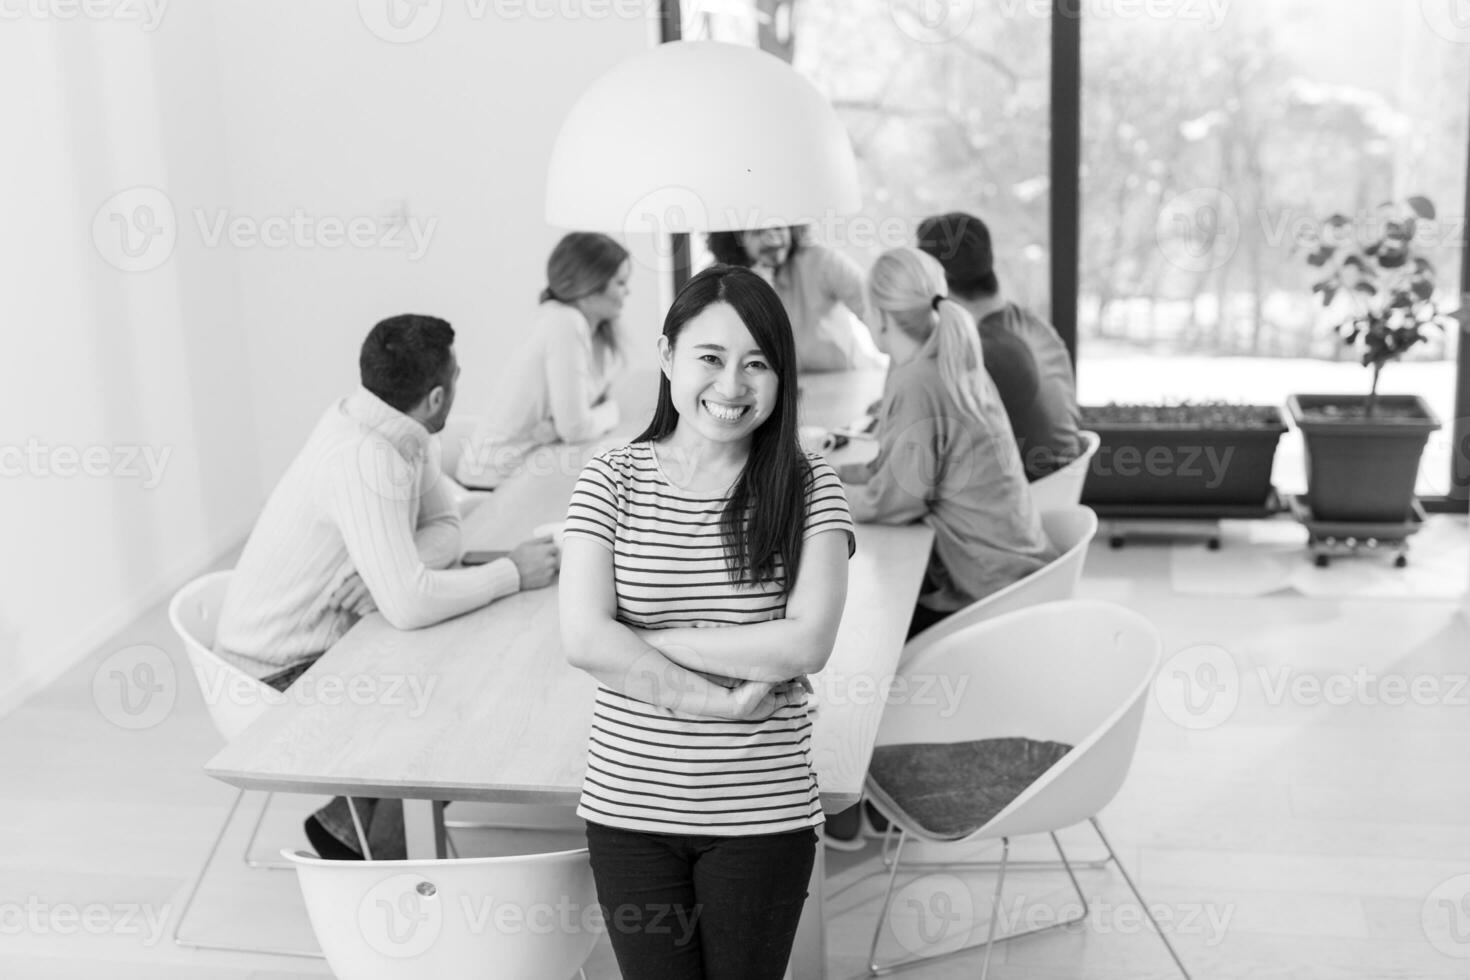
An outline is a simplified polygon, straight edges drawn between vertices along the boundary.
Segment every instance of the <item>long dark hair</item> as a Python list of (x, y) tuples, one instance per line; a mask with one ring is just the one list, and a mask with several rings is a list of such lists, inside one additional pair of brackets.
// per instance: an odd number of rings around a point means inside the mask
[[(813, 475), (797, 437), (798, 408), (795, 346), (789, 318), (777, 294), (756, 272), (730, 265), (713, 265), (692, 278), (677, 295), (665, 319), (663, 335), (673, 350), (685, 325), (711, 305), (724, 302), (735, 310), (777, 376), (778, 390), (774, 411), (753, 434), (750, 453), (720, 519), (734, 582), (776, 581), (788, 592), (800, 563), (806, 514), (806, 496)], [(673, 404), (669, 378), (661, 373), (658, 400), (652, 422), (634, 441), (659, 441), (674, 433), (680, 416)]]
[[(607, 235), (594, 232), (573, 232), (564, 236), (553, 249), (547, 264), (547, 285), (541, 292), (538, 300), (542, 303), (553, 300), (570, 305), (577, 300), (603, 291), (630, 255), (623, 246)], [(621, 351), (618, 324), (605, 320), (592, 325), (594, 338), (615, 355)]]
[[(744, 248), (743, 238), (744, 232), (736, 231), (708, 232), (706, 245), (717, 263), (750, 268), (754, 263)], [(785, 269), (789, 265), (805, 242), (806, 227), (801, 225), (788, 226), (791, 242), (786, 259), (781, 268)]]

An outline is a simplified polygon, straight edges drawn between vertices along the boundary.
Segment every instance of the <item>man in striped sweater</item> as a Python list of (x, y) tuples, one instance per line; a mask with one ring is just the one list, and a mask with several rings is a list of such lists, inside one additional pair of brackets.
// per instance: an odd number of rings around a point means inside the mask
[[(361, 388), (329, 408), (272, 493), (241, 555), (220, 614), (215, 648), (222, 657), (279, 690), (285, 690), (361, 617), (377, 609), (397, 629), (424, 628), (523, 589), (545, 587), (556, 577), (559, 549), (550, 538), (521, 543), (508, 557), (473, 568), (456, 567), (463, 553), (459, 512), (440, 469), (438, 439), (454, 399), (458, 372), (451, 325), (435, 317), (407, 314), (380, 321), (365, 339), (360, 356)], [(308, 836), (323, 857), (361, 857), (347, 803), (338, 798), (307, 821)], [(375, 859), (404, 858), (400, 803), (355, 799)]]

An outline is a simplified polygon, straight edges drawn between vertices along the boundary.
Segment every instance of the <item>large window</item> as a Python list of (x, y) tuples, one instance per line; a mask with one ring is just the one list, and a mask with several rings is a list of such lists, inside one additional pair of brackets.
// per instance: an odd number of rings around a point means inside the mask
[[(1441, 221), (1425, 235), (1446, 297), (1457, 296), (1465, 207), (1464, 195), (1470, 62), (1463, 46), (1440, 33), (1415, 3), (1384, 3), (1379, 0), (1234, 0), (1213, 14), (1207, 4), (1159, 5), (1170, 16), (1123, 19), (1082, 4), (1082, 211), (1079, 274), (1079, 384), (1084, 400), (1217, 399), (1281, 404), (1291, 392), (1367, 392), (1371, 376), (1320, 321), (1310, 290), (1314, 277), (1303, 248), (1321, 220), (1337, 212), (1350, 219), (1354, 235), (1373, 236), (1380, 203), (1422, 193), (1435, 201)], [(1425, 455), (1419, 492), (1436, 496), (1447, 492), (1455, 387), (1455, 336), (1452, 331), (1385, 369), (1381, 390), (1423, 395), (1447, 425)], [(1298, 443), (1289, 439), (1278, 456), (1276, 482), (1282, 490), (1300, 490), (1304, 481)]]
[[(1072, 244), (1064, 222), (1050, 241), (1051, 145), (1068, 146), (1077, 119), (1067, 98), (1081, 91), (1080, 173), (1057, 174), (1060, 190), (1076, 179), (1081, 190), (1076, 269), (1058, 268), (1060, 331), (1076, 341), (1079, 390), (1084, 402), (1227, 399), (1281, 405), (1292, 392), (1367, 392), (1370, 376), (1319, 319), (1303, 247), (1321, 219), (1342, 213), (1358, 234), (1372, 235), (1379, 203), (1422, 193), (1434, 200), (1441, 220), (1426, 235), (1447, 311), (1456, 309), (1465, 229), (1470, 19), (1456, 19), (1455, 4), (1358, 0), (1163, 0), (1142, 5), (1086, 0), (973, 3), (925, 0), (682, 0), (684, 36), (758, 45), (790, 61), (830, 99), (849, 129), (861, 171), (865, 208), (860, 216), (830, 221), (817, 234), (867, 266), (885, 248), (913, 242), (913, 228), (926, 214), (970, 210), (991, 223), (1000, 278), (1010, 297), (1051, 316), (1052, 257)], [(1423, 395), (1445, 424), (1426, 450), (1418, 489), (1428, 497), (1449, 494), (1457, 384), (1457, 335), (1452, 331), (1385, 369), (1380, 391)], [(1081, 27), (1081, 76), (1051, 79), (1053, 21)], [(1292, 432), (1278, 454), (1275, 481), (1287, 493), (1305, 486), (1300, 445)], [(1052, 122), (1052, 84), (1065, 117)], [(1073, 33), (1057, 29), (1055, 43), (1065, 49)], [(1068, 316), (1075, 285), (1076, 323)]]
[[(835, 216), (812, 230), (817, 238), (850, 254), (865, 270), (887, 248), (914, 244), (916, 224), (927, 216), (957, 209), (977, 213), (990, 224), (996, 245), (998, 273), (1016, 298), (1046, 313), (1049, 303), (1048, 193), (1049, 57), (1050, 15), (1036, 5), (948, 4), (922, 0), (805, 0), (782, 2), (683, 0), (683, 37), (758, 45), (788, 60), (830, 100), (848, 130), (859, 166), (864, 210), (857, 216)], [(697, 267), (702, 243), (694, 242)]]

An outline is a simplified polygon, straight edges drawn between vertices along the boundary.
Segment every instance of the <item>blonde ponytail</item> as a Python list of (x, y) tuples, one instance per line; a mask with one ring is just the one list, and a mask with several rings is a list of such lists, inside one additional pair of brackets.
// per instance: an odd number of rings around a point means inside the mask
[(943, 268), (935, 258), (914, 248), (896, 248), (883, 253), (875, 264), (869, 278), (870, 303), (875, 309), (891, 314), (898, 329), (922, 345), (919, 356), (937, 358), (941, 383), (950, 400), (975, 421), (985, 421), (985, 416), (980, 397), (985, 388), (983, 355), (975, 322), (963, 306), (949, 298)]
[(976, 382), (985, 369), (977, 328), (971, 315), (955, 301), (945, 297), (938, 305), (938, 324), (936, 329), (935, 351), (942, 384), (949, 397), (968, 415), (976, 421), (983, 421), (985, 417), (977, 391), (983, 387)]

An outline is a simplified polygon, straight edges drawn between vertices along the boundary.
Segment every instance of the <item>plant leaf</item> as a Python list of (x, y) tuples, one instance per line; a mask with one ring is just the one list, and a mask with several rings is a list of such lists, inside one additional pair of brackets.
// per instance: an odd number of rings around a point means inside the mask
[(1407, 203), (1420, 218), (1427, 220), (1434, 220), (1436, 216), (1436, 210), (1430, 198), (1420, 195), (1408, 197)]

